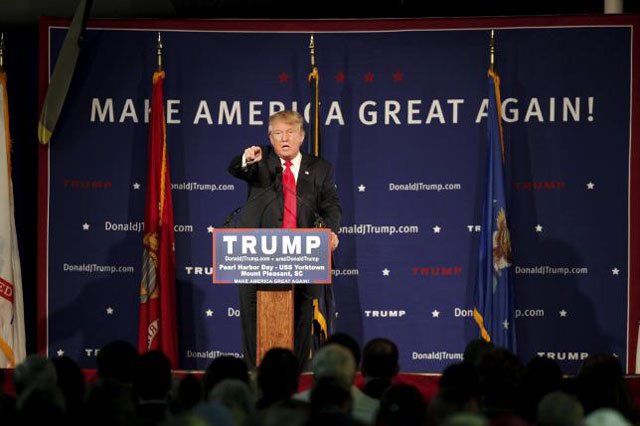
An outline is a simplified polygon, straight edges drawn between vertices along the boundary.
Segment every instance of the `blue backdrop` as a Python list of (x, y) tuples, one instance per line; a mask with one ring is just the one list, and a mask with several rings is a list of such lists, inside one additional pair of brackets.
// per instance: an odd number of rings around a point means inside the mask
[[(352, 334), (363, 344), (372, 337), (387, 336), (399, 344), (402, 371), (437, 372), (460, 358), (467, 340), (478, 336), (471, 314), (482, 206), (486, 137), (486, 76), (488, 65), (488, 30), (459, 27), (435, 30), (333, 31), (315, 33), (320, 79), (323, 156), (335, 166), (343, 217), (334, 275), (338, 330)], [(497, 71), (501, 73), (509, 219), (513, 243), (518, 353), (525, 362), (537, 355), (556, 358), (566, 372), (575, 372), (586, 355), (601, 352), (617, 354), (625, 366), (627, 353), (630, 166), (631, 26), (512, 28), (497, 30)], [(97, 349), (114, 338), (136, 341), (146, 171), (147, 119), (157, 32), (146, 26), (94, 22), (88, 31), (69, 95), (43, 165), (48, 176), (48, 208), (46, 293), (46, 340), (48, 355), (67, 355), (92, 368)], [(211, 227), (217, 227), (246, 198), (246, 186), (226, 173), (229, 160), (247, 146), (268, 143), (266, 122), (270, 112), (284, 108), (302, 111), (308, 103), (309, 31), (252, 31), (190, 30), (188, 21), (181, 28), (163, 32), (167, 128), (176, 228), (177, 283), (181, 368), (204, 369), (212, 358), (224, 353), (241, 355), (237, 288), (211, 284)], [(67, 30), (53, 26), (49, 30), (51, 68)]]

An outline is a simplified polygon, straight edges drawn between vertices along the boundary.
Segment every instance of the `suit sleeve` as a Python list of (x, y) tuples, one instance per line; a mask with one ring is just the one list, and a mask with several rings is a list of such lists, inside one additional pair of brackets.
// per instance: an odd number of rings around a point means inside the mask
[(342, 209), (340, 204), (336, 186), (333, 177), (333, 168), (329, 165), (323, 181), (320, 196), (320, 214), (327, 226), (337, 233), (339, 229), (340, 225)]
[(234, 156), (229, 164), (229, 168), (227, 169), (231, 175), (231, 176), (236, 177), (243, 180), (249, 181), (251, 173), (251, 167), (242, 168), (242, 154)]

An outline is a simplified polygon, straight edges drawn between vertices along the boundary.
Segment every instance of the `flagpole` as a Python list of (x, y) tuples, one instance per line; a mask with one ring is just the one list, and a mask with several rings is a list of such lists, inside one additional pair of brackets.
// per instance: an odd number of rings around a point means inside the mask
[[(309, 113), (310, 114), (309, 121), (311, 126), (310, 130), (310, 134), (307, 140), (307, 151), (310, 155), (314, 153), (315, 149), (314, 145), (315, 143), (314, 139), (315, 132), (314, 125), (314, 121), (310, 115), (314, 113), (313, 96), (312, 97), (310, 107), (311, 109)], [(308, 45), (310, 57), (311, 72), (309, 76), (309, 82), (313, 78), (315, 78), (314, 74), (315, 66), (315, 48), (314, 37), (313, 32), (310, 36), (309, 47)]]
[(163, 85), (165, 74), (163, 70), (161, 34), (159, 32), (155, 46), (157, 55), (157, 68), (154, 72), (150, 107), (147, 174), (143, 246), (143, 262), (140, 287), (140, 303), (138, 331), (138, 348), (141, 353), (150, 350), (161, 350), (170, 359), (173, 368), (178, 368), (178, 342), (175, 297), (175, 243), (173, 209), (170, 185), (170, 174), (167, 148)]
[(162, 60), (162, 50), (163, 48), (161, 36), (161, 32), (158, 32), (157, 45), (156, 44), (157, 52), (157, 69), (158, 71), (162, 71), (162, 65), (163, 67)]
[(495, 58), (495, 30), (491, 30), (490, 35), (490, 46), (489, 44), (490, 50), (489, 48), (490, 54), (490, 70), (494, 72)]
[(308, 153), (317, 157), (320, 155), (319, 142), (319, 101), (318, 96), (319, 74), (316, 62), (314, 35), (311, 33), (309, 46), (311, 71), (308, 78), (310, 84), (313, 80), (311, 99), (309, 121), (311, 126), (308, 141)]
[(5, 44), (4, 37), (4, 33), (0, 33), (0, 72), (3, 72), (4, 70), (4, 54)]
[(314, 36), (312, 33), (310, 36), (310, 42), (309, 46), (310, 52), (310, 60), (312, 70), (314, 67), (315, 69), (315, 49)]

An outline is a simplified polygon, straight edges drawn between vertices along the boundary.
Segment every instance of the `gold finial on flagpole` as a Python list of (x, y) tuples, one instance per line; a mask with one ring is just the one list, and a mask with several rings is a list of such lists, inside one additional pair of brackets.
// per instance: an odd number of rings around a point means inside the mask
[(490, 35), (490, 70), (492, 71), (494, 70), (495, 60), (495, 30), (491, 30)]
[(4, 52), (5, 48), (4, 33), (0, 33), (0, 72), (4, 70)]
[(313, 33), (312, 35), (311, 33), (309, 46), (310, 52), (310, 56), (311, 66), (312, 70), (315, 66), (315, 46)]
[(162, 71), (162, 51), (163, 47), (162, 43), (161, 34), (162, 33), (158, 32), (157, 45), (157, 59), (158, 71)]

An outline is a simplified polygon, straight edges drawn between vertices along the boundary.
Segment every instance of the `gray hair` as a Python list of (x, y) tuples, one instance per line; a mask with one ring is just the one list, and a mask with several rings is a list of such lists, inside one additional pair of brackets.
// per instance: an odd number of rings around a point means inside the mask
[(537, 425), (542, 426), (575, 426), (580, 425), (583, 419), (584, 412), (583, 407), (577, 398), (571, 395), (561, 391), (556, 391), (548, 394), (542, 399), (538, 405), (537, 412)]
[(53, 361), (40, 355), (30, 355), (21, 363), (16, 366), (13, 376), (14, 383), (17, 396), (20, 396), (28, 387), (38, 387), (42, 388), (55, 387), (57, 384), (57, 375)]
[(352, 383), (356, 370), (355, 360), (352, 354), (348, 349), (336, 344), (329, 344), (321, 347), (311, 362), (311, 369), (314, 374), (316, 380), (323, 378), (332, 378), (347, 389), (349, 389)]
[(255, 398), (249, 386), (243, 381), (236, 379), (225, 379), (216, 385), (210, 392), (207, 398), (208, 402), (217, 401), (234, 413), (244, 413), (245, 415), (249, 413), (254, 409), (255, 403)]

